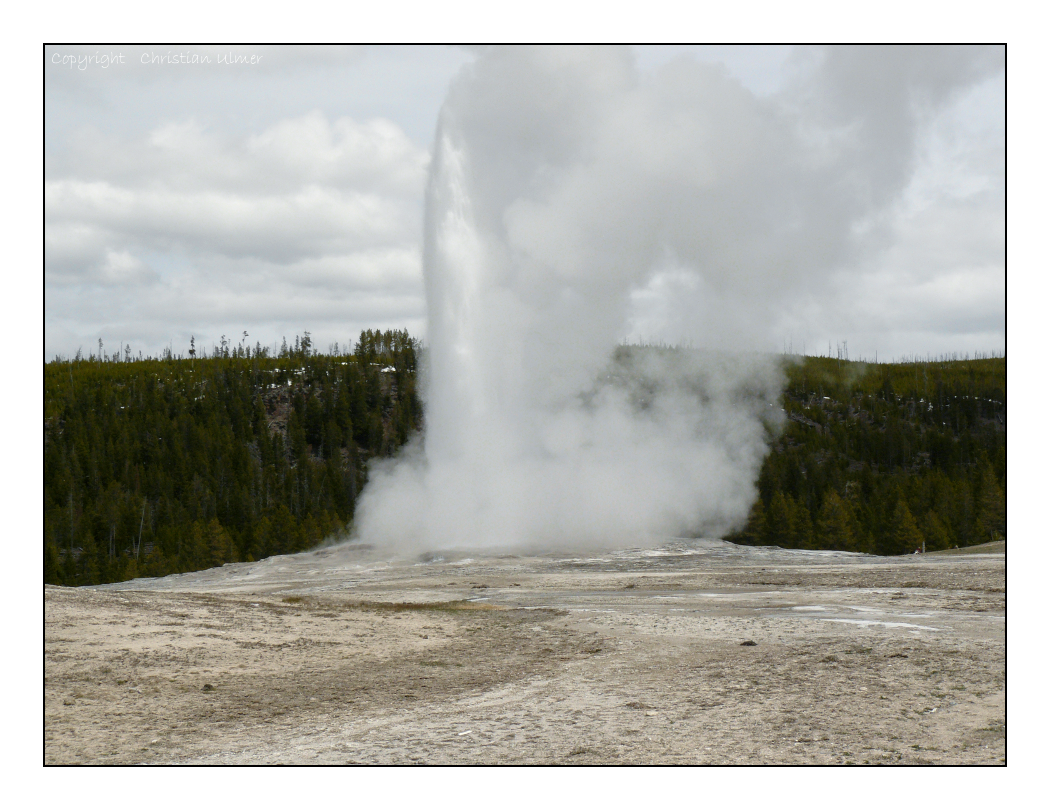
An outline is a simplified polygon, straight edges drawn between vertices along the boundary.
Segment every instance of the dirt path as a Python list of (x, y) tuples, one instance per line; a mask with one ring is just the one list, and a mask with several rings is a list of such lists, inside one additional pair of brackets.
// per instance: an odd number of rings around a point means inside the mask
[(455, 557), (390, 561), (365, 548), (343, 547), (191, 574), (90, 589), (45, 588), (45, 761), (49, 763), (847, 763), (1003, 763), (1005, 756), (1005, 567), (1003, 554), (895, 558), (743, 548), (703, 541), (589, 557)]

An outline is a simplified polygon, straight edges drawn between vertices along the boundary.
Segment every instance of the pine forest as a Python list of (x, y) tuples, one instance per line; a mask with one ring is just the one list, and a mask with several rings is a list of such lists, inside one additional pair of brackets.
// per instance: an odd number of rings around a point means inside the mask
[(90, 584), (189, 571), (307, 549), (324, 538), (346, 530), (371, 457), (390, 455), (421, 427), (422, 412), (416, 392), (417, 343), (404, 331), (363, 332), (352, 355), (314, 353), (308, 333), (274, 357), (266, 350), (224, 344), (209, 357), (166, 358), (116, 362), (99, 357), (45, 364), (44, 521), (44, 573), (47, 584)]
[[(316, 353), (308, 334), (275, 352), (223, 342), (209, 354), (132, 360), (129, 352), (47, 362), (44, 377), (44, 582), (78, 586), (171, 574), (305, 550), (328, 538), (346, 536), (372, 458), (392, 455), (423, 427), (423, 411), (416, 389), (421, 347), (406, 331), (364, 331), (352, 353)], [(725, 539), (744, 544), (853, 551), (884, 555), (929, 551), (1006, 539), (1006, 357), (872, 364), (827, 357), (784, 358), (783, 422), (771, 433), (771, 450), (760, 471), (757, 498), (745, 527)]]

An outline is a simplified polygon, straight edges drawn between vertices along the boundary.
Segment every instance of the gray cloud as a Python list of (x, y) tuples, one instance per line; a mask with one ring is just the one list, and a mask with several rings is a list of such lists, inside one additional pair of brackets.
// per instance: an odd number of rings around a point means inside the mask
[[(961, 332), (940, 333), (938, 324), (1001, 321), (1000, 329), (976, 329), (968, 340), (992, 341), (951, 350), (1002, 349), (1005, 343), (1004, 299), (980, 279), (1003, 275), (1005, 112), (1002, 48), (941, 48), (556, 50), (540, 58), (523, 49), (484, 53), (485, 69), (470, 66), (478, 56), (455, 49), (305, 49), (261, 50), (260, 70), (221, 71), (190, 65), (67, 68), (45, 64), (45, 352), (69, 354), (107, 328), (113, 307), (142, 308), (140, 296), (173, 302), (142, 347), (154, 350), (189, 330), (228, 331), (232, 325), (200, 322), (198, 309), (178, 310), (179, 291), (203, 285), (235, 297), (250, 283), (272, 285), (273, 309), (312, 299), (319, 313), (328, 307), (325, 286), (363, 318), (354, 329), (373, 325), (360, 301), (380, 301), (386, 284), (392, 301), (412, 302), (401, 319), (422, 326), (421, 209), (429, 142), (448, 77), (463, 64), (473, 83), (459, 113), (472, 138), (486, 228), (514, 255), (581, 279), (619, 279), (634, 291), (605, 328), (637, 337), (715, 345), (747, 341), (757, 349), (847, 339), (870, 356), (931, 351), (957, 340)], [(895, 326), (910, 289), (924, 301), (906, 330)], [(533, 301), (556, 293), (550, 281), (529, 283)], [(981, 307), (954, 287), (990, 289)], [(310, 322), (301, 327), (343, 333), (340, 322)], [(54, 49), (83, 57), (108, 49)], [(398, 320), (386, 305), (375, 315)]]

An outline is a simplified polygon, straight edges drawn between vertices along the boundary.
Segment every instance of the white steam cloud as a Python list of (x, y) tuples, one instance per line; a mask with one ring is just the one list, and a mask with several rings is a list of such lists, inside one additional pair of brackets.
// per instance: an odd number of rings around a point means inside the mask
[[(880, 250), (880, 218), (908, 183), (919, 124), (955, 92), (1000, 68), (997, 49), (831, 50), (798, 67), (798, 81), (775, 98), (757, 98), (717, 67), (682, 58), (651, 75), (639, 74), (628, 51), (614, 48), (512, 48), (487, 51), (455, 80), (440, 115), (426, 200), (424, 263), (429, 328), (425, 438), (394, 461), (376, 465), (358, 506), (357, 533), (363, 539), (411, 549), (638, 545), (685, 531), (718, 535), (741, 525), (750, 507), (781, 380), (773, 358), (753, 351), (769, 347), (767, 327), (785, 299)], [(718, 350), (669, 353), (616, 350), (625, 335), (646, 332)]]

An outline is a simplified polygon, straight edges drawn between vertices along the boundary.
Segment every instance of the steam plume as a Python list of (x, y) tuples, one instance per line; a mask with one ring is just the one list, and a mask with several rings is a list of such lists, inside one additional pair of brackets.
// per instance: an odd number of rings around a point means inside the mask
[[(427, 190), (424, 259), (428, 315), (425, 439), (394, 461), (376, 466), (359, 504), (357, 530), (362, 538), (411, 548), (636, 545), (687, 530), (716, 536), (741, 524), (750, 506), (781, 379), (772, 357), (747, 350), (767, 347), (765, 326), (785, 294), (878, 247), (878, 234), (857, 229), (899, 194), (908, 175), (919, 98), (932, 105), (978, 73), (981, 54), (960, 51), (932, 78), (903, 58), (879, 91), (885, 107), (879, 118), (833, 83), (841, 71), (872, 69), (873, 52), (831, 52), (806, 80), (777, 99), (761, 101), (715, 67), (683, 59), (650, 76), (638, 75), (628, 51), (616, 49), (514, 48), (486, 52), (454, 82), (440, 116)], [(655, 323), (663, 337), (721, 350), (669, 353), (616, 350), (624, 335)]]

